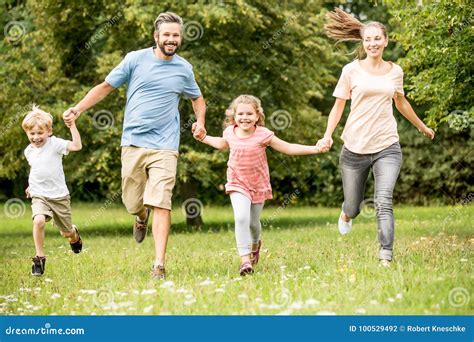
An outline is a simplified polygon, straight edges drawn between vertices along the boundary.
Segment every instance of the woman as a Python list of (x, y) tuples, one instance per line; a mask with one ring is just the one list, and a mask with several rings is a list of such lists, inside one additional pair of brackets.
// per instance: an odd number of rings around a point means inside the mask
[(352, 228), (352, 219), (359, 214), (364, 197), (365, 185), (371, 168), (375, 179), (375, 201), (380, 247), (379, 258), (381, 266), (388, 267), (391, 261), (394, 237), (394, 224), (392, 199), (393, 191), (402, 163), (402, 153), (400, 147), (396, 121), (393, 115), (392, 99), (400, 113), (405, 117), (423, 134), (434, 140), (434, 132), (419, 119), (404, 95), (403, 86), (403, 70), (394, 63), (383, 60), (383, 52), (388, 43), (388, 39), (385, 26), (377, 21), (363, 24), (339, 8), (327, 15), (328, 22), (325, 26), (326, 34), (337, 41), (361, 40), (366, 57), (357, 59), (344, 67), (333, 96), (337, 98), (329, 116), (325, 136), (317, 142), (323, 151), (328, 151), (333, 144), (332, 135), (341, 117), (347, 100), (351, 100), (350, 112), (341, 137), (344, 143), (340, 156), (340, 165), (343, 183), (344, 201), (338, 225), (341, 234), (347, 234)]

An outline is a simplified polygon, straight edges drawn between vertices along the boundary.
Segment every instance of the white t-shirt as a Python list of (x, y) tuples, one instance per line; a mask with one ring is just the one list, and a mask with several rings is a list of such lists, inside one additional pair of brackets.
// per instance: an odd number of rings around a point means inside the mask
[(43, 196), (51, 198), (56, 198), (68, 195), (69, 193), (65, 180), (62, 163), (62, 156), (67, 155), (69, 151), (67, 149), (68, 141), (57, 137), (51, 136), (44, 145), (38, 148), (32, 146), (31, 144), (25, 149), (24, 154), (31, 168), (29, 176), (29, 191), (32, 196)]
[(392, 62), (392, 69), (384, 75), (373, 75), (366, 72), (361, 66), (359, 60), (355, 60), (344, 67), (333, 96), (347, 100), (351, 99), (351, 109), (341, 137), (346, 148), (355, 153), (364, 154), (376, 153), (393, 144), (399, 140), (396, 121), (393, 115), (392, 99), (398, 94), (404, 94), (403, 85), (403, 70), (396, 64)]

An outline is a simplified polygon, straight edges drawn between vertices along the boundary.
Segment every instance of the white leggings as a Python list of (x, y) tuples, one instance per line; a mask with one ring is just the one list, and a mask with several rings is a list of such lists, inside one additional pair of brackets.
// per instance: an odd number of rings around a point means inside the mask
[(230, 197), (234, 213), (235, 227), (235, 234), (239, 256), (247, 255), (251, 253), (251, 244), (257, 244), (260, 239), (261, 231), (260, 214), (264, 205), (264, 203), (252, 204), (249, 198), (238, 192), (231, 192)]

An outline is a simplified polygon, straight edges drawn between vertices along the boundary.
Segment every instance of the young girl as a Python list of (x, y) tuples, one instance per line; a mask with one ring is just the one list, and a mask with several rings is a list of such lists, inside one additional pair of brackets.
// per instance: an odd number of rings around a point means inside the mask
[(206, 136), (201, 141), (215, 148), (222, 150), (230, 148), (230, 154), (228, 162), (226, 190), (230, 197), (234, 213), (236, 241), (239, 255), (241, 259), (240, 272), (242, 276), (253, 273), (253, 266), (258, 263), (260, 250), (262, 242), (260, 237), (261, 233), (260, 214), (266, 199), (272, 199), (269, 171), (265, 150), (268, 145), (280, 152), (290, 155), (304, 155), (321, 153), (319, 149), (314, 146), (310, 146), (288, 143), (276, 137), (273, 132), (264, 127), (264, 112), (259, 99), (250, 95), (239, 95), (231, 104), (227, 112), (226, 128), (223, 133), (223, 137), (216, 137)]
[(393, 114), (392, 99), (400, 113), (404, 116), (423, 134), (430, 139), (434, 139), (434, 132), (419, 119), (404, 95), (403, 84), (403, 71), (397, 64), (383, 60), (383, 52), (388, 43), (388, 39), (385, 26), (377, 21), (364, 24), (340, 9), (328, 13), (328, 22), (325, 28), (328, 36), (339, 41), (355, 40), (362, 42), (362, 47), (366, 55), (365, 59), (357, 59), (343, 67), (339, 81), (333, 94), (336, 100), (329, 116), (325, 136), (316, 144), (326, 152), (333, 145), (332, 134), (341, 118), (347, 100), (351, 100), (351, 109), (342, 134), (343, 145), (340, 157), (340, 165), (343, 183), (344, 201), (338, 225), (341, 234), (347, 234), (351, 229), (352, 221), (359, 213), (364, 198), (365, 184), (371, 168), (375, 179), (375, 203), (380, 246), (379, 255), (380, 265), (386, 267), (391, 264), (394, 236), (394, 224), (392, 199), (394, 187), (402, 164), (402, 154), (397, 131), (397, 124)]

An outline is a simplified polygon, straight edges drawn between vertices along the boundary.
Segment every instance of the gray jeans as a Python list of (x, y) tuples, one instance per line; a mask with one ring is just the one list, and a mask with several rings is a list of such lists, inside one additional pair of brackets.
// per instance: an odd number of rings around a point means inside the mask
[(375, 180), (375, 188), (374, 199), (378, 228), (378, 237), (380, 245), (379, 259), (392, 260), (392, 253), (394, 238), (394, 229), (393, 206), (392, 200), (394, 187), (396, 183), (402, 163), (402, 154), (400, 144), (397, 142), (381, 151), (373, 154), (361, 154), (353, 153), (343, 146), (340, 156), (340, 165), (342, 177), (344, 194), (343, 212), (351, 218), (358, 217), (363, 205), (366, 182), (371, 168), (372, 168)]

